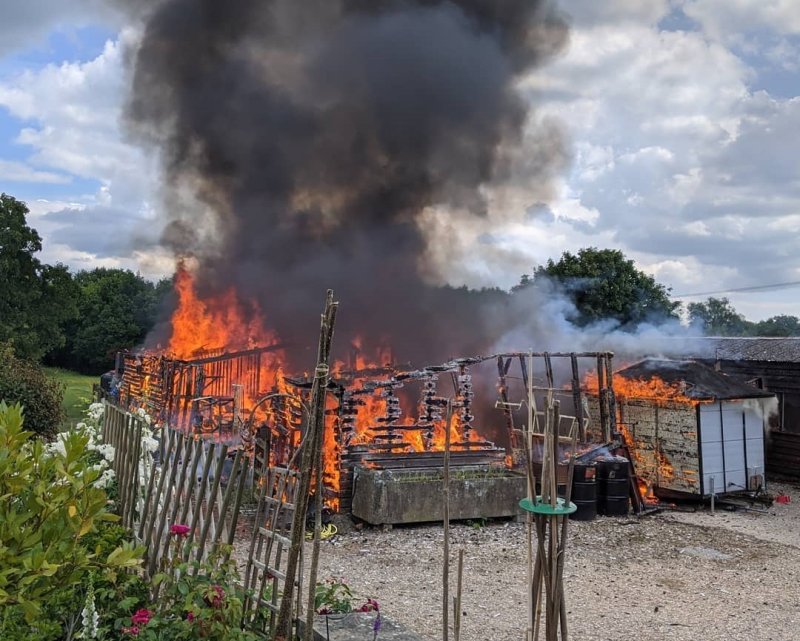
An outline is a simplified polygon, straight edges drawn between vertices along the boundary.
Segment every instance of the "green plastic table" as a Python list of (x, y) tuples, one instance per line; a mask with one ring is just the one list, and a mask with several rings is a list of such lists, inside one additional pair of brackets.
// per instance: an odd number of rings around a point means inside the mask
[(545, 503), (541, 501), (541, 497), (537, 496), (537, 502), (534, 503), (530, 498), (524, 498), (519, 501), (519, 505), (522, 509), (535, 514), (551, 516), (562, 516), (572, 514), (577, 510), (577, 506), (571, 502), (566, 506), (564, 498), (557, 498), (557, 503), (556, 507), (551, 506), (550, 503)]

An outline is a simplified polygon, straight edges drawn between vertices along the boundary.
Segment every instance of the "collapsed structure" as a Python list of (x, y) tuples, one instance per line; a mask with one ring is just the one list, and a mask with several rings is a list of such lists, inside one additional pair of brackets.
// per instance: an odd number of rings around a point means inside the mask
[[(445, 409), (450, 402), (454, 410), (450, 439), (451, 464), (459, 478), (472, 484), (452, 509), (458, 518), (509, 516), (516, 512), (516, 500), (525, 493), (524, 477), (517, 473), (523, 425), (533, 422), (546, 397), (559, 399), (561, 406), (558, 433), (565, 439), (573, 425), (578, 429), (580, 463), (620, 454), (632, 461), (630, 497), (638, 509), (646, 495), (703, 497), (765, 487), (764, 431), (775, 399), (771, 393), (737, 381), (697, 361), (646, 360), (613, 373), (612, 353), (511, 352), (489, 356), (457, 358), (441, 364), (417, 368), (392, 364), (388, 352), (372, 364), (355, 350), (348, 363), (336, 363), (328, 389), (324, 450), (324, 496), (328, 506), (378, 524), (437, 520), (438, 500), (426, 501), (425, 496), (437, 497), (445, 445)], [(312, 381), (307, 375), (286, 375), (282, 369), (280, 344), (228, 353), (218, 350), (182, 360), (162, 351), (120, 354), (117, 402), (129, 410), (143, 409), (156, 421), (202, 438), (219, 440), (250, 450), (257, 432), (268, 435), (270, 463), (287, 463), (300, 444), (306, 420), (306, 405)], [(533, 435), (534, 453), (543, 446)]]
[[(441, 468), (445, 441), (445, 409), (449, 401), (454, 409), (450, 438), (452, 467), (476, 474), (515, 469), (515, 453), (520, 451), (520, 427), (529, 417), (527, 400), (532, 390), (535, 405), (542, 405), (544, 394), (556, 395), (562, 400), (561, 429), (565, 435), (575, 421), (585, 450), (592, 451), (607, 445), (616, 433), (613, 389), (609, 386), (612, 363), (611, 353), (545, 353), (519, 352), (481, 357), (459, 358), (440, 364), (417, 369), (389, 364), (370, 365), (357, 354), (349, 364), (338, 363), (329, 383), (325, 443), (325, 496), (330, 507), (348, 511), (352, 506), (356, 468), (382, 470), (435, 472)], [(223, 440), (249, 449), (258, 430), (270, 434), (270, 461), (287, 462), (300, 442), (304, 424), (304, 406), (312, 382), (306, 375), (286, 376), (278, 362), (279, 345), (236, 352), (203, 354), (193, 359), (176, 359), (165, 353), (147, 352), (119, 354), (117, 402), (129, 410), (143, 409), (159, 424), (166, 424), (202, 438)], [(604, 372), (596, 394), (597, 419), (590, 422), (583, 380), (592, 370)], [(496, 505), (493, 514), (488, 506), (476, 506), (476, 516), (497, 516), (516, 511), (516, 493), (505, 506)]]

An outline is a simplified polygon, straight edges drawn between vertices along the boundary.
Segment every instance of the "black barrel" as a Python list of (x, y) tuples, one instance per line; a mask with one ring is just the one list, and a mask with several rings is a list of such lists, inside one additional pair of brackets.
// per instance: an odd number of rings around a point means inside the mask
[(570, 519), (581, 521), (590, 521), (595, 519), (597, 515), (597, 484), (595, 480), (595, 465), (576, 464), (574, 468), (571, 501), (576, 505), (577, 511), (570, 515)]
[(593, 463), (586, 464), (582, 463), (577, 463), (574, 465), (573, 476), (573, 482), (594, 482), (596, 478), (597, 466)]
[(614, 459), (602, 460), (597, 463), (597, 472), (598, 478), (602, 481), (610, 479), (627, 479), (629, 475), (629, 461), (621, 457), (615, 457)]
[(624, 516), (628, 514), (629, 480), (629, 461), (621, 456), (597, 462), (598, 488), (598, 513), (608, 516)]

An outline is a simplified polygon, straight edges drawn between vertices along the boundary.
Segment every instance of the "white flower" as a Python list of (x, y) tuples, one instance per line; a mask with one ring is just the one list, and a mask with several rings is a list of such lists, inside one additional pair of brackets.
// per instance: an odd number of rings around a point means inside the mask
[(82, 617), (82, 622), (83, 628), (79, 634), (80, 638), (87, 639), (93, 639), (97, 638), (99, 623), (99, 615), (96, 608), (93, 584), (90, 577), (90, 581), (84, 607), (81, 613)]
[(115, 451), (114, 447), (109, 444), (101, 444), (94, 448), (106, 461), (110, 463), (114, 461)]
[(144, 449), (147, 453), (152, 453), (158, 450), (159, 444), (157, 440), (151, 437), (144, 437), (142, 440), (142, 445)]
[(62, 457), (66, 457), (66, 451), (65, 444), (62, 438), (58, 438), (62, 435), (57, 435), (56, 440), (46, 445), (45, 448), (46, 453), (51, 456), (57, 455)]
[(87, 415), (92, 419), (97, 422), (103, 417), (104, 413), (104, 407), (103, 403), (92, 403), (89, 407), (87, 411)]
[(102, 489), (106, 488), (113, 480), (115, 477), (115, 472), (111, 469), (106, 469), (95, 481), (92, 485), (95, 487)]

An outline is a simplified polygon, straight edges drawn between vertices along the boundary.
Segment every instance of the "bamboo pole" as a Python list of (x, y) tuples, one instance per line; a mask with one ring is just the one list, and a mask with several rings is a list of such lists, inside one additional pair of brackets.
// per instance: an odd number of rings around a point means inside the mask
[(304, 637), (305, 641), (312, 641), (314, 635), (313, 624), (315, 597), (315, 588), (316, 584), (320, 549), (321, 529), (321, 515), (323, 504), (322, 498), (323, 480), (322, 470), (323, 462), (324, 429), (323, 432), (320, 447), (317, 447), (316, 472), (315, 478), (316, 482), (315, 503), (315, 514), (312, 549), (311, 565), (309, 575), (309, 585), (307, 605), (307, 618)]
[(284, 589), (275, 630), (275, 641), (289, 641), (291, 634), (292, 613), (294, 602), (294, 585), (304, 537), (304, 526), (307, 512), (310, 483), (315, 461), (317, 460), (316, 448), (321, 448), (324, 425), (325, 398), (329, 376), (330, 350), (338, 303), (334, 302), (332, 290), (328, 290), (324, 314), (322, 315), (317, 362), (312, 390), (312, 419), (309, 424), (311, 438), (308, 446), (303, 452), (300, 477), (296, 499), (292, 528), (292, 536), (285, 573)]
[(459, 549), (457, 572), (457, 590), (454, 605), (454, 641), (460, 641), (461, 635), (462, 591), (463, 577), (464, 548)]
[(443, 618), (442, 627), (443, 641), (449, 641), (449, 622), (448, 618), (449, 606), (449, 562), (450, 516), (449, 512), (450, 502), (450, 452), (451, 436), (450, 432), (453, 415), (452, 403), (448, 400), (445, 427), (445, 444), (443, 464), (443, 518), (444, 540), (443, 565)]

